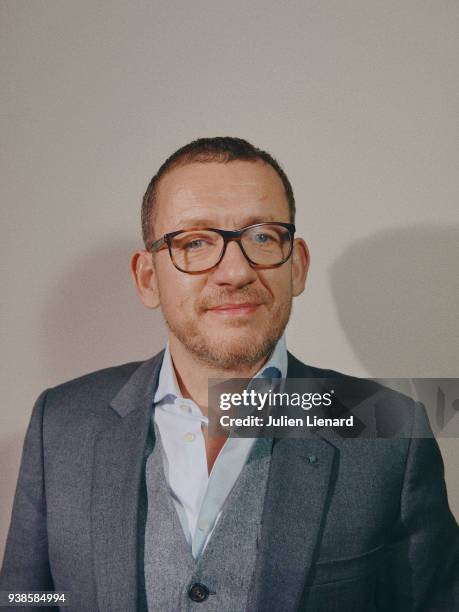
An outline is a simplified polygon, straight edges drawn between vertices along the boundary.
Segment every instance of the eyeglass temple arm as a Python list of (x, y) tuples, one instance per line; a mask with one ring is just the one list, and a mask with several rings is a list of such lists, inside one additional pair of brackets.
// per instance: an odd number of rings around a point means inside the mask
[(164, 236), (153, 242), (147, 250), (148, 250), (153, 253), (161, 249), (165, 244), (165, 236)]

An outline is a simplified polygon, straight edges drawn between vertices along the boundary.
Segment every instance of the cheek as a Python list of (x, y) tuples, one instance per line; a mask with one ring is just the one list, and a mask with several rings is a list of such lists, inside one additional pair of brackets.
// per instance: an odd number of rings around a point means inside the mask
[(189, 312), (193, 307), (195, 301), (199, 295), (199, 283), (196, 277), (182, 273), (174, 269), (172, 270), (158, 270), (158, 285), (161, 307), (165, 313), (179, 313)]
[(275, 305), (279, 305), (290, 301), (292, 297), (292, 288), (291, 269), (289, 268), (286, 270), (272, 270), (270, 276), (266, 275), (262, 282), (272, 295)]

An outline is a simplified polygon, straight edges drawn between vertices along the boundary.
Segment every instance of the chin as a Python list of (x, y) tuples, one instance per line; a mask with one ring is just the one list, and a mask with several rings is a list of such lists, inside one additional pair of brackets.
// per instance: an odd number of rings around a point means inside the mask
[(214, 349), (221, 348), (225, 350), (243, 350), (252, 346), (264, 344), (268, 339), (269, 334), (263, 333), (263, 330), (254, 327), (234, 326), (221, 327), (214, 333), (209, 333), (209, 330), (203, 335), (206, 339), (207, 344)]
[(249, 323), (245, 318), (234, 317), (226, 321), (221, 321), (216, 327), (212, 321), (181, 320), (174, 326), (174, 321), (166, 319), (168, 327), (186, 350), (202, 363), (216, 369), (234, 371), (244, 368), (250, 368), (261, 362), (271, 353), (282, 334), (287, 324), (290, 312), (279, 309), (276, 315), (267, 320), (253, 320)]
[[(225, 369), (235, 369), (243, 365), (250, 366), (257, 363), (271, 353), (276, 343), (278, 338), (270, 336), (264, 336), (261, 334), (254, 334), (252, 329), (238, 333), (233, 331), (229, 334), (221, 333), (218, 339), (212, 338), (208, 338), (206, 344), (202, 345), (199, 351), (201, 358), (215, 366)], [(260, 342), (260, 338), (265, 338), (261, 341)]]

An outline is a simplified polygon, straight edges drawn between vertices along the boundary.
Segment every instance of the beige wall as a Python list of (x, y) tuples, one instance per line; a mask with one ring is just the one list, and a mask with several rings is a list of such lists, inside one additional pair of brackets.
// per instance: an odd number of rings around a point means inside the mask
[[(1, 3), (2, 179), (1, 243), (3, 322), (2, 408), (0, 414), (0, 554), (4, 543), (24, 435), (33, 401), (42, 389), (97, 368), (149, 356), (161, 348), (166, 334), (160, 316), (144, 311), (136, 299), (128, 271), (129, 251), (140, 244), (139, 206), (144, 187), (165, 156), (190, 139), (205, 135), (240, 135), (271, 151), (282, 161), (293, 182), (298, 204), (298, 229), (311, 245), (312, 267), (307, 292), (296, 301), (288, 333), (289, 348), (305, 361), (359, 375), (458, 377), (458, 248), (459, 244), (457, 94), (459, 4), (455, 0), (336, 1), (181, 1), (5, 0)], [(459, 517), (459, 451), (456, 439), (442, 440), (451, 505)]]

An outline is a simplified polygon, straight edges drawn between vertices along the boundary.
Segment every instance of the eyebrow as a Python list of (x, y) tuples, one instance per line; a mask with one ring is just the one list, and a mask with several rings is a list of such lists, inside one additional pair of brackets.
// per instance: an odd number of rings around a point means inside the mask
[[(189, 217), (185, 217), (179, 220), (177, 224), (177, 229), (192, 227), (216, 227), (216, 223), (208, 218), (204, 217), (195, 217), (191, 216)], [(247, 217), (245, 217), (241, 223), (241, 227), (244, 227), (260, 223), (277, 221), (278, 219), (269, 213), (268, 215), (254, 215)]]

